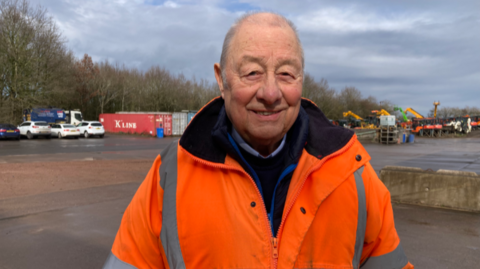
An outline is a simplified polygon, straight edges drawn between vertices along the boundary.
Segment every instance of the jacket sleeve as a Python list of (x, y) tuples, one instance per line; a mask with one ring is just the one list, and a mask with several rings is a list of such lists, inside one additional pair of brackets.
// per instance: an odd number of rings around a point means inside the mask
[(362, 176), (364, 183), (366, 196), (367, 216), (367, 223), (363, 249), (360, 263), (362, 269), (381, 269), (385, 268), (398, 269), (413, 269), (414, 267), (409, 262), (400, 243), (400, 240), (395, 229), (393, 211), (391, 203), (390, 193), (385, 186), (380, 180), (370, 164), (366, 163)]
[(160, 234), (162, 219), (162, 204), (163, 191), (159, 184), (159, 169), (161, 162), (160, 156), (158, 156), (148, 174), (125, 211), (110, 254), (103, 268), (114, 269), (153, 268), (165, 268), (163, 260), (160, 239)]

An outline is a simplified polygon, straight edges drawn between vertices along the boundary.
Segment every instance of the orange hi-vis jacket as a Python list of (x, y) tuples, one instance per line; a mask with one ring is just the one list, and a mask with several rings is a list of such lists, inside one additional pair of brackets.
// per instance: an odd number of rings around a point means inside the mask
[(332, 125), (312, 102), (304, 99), (302, 105), (309, 117), (309, 132), (307, 142), (291, 178), (280, 227), (274, 238), (261, 194), (252, 178), (234, 158), (215, 147), (205, 134), (209, 134), (219, 110), (223, 105), (222, 98), (216, 98), (204, 107), (194, 118), (179, 141), (172, 144), (157, 157), (150, 171), (125, 212), (111, 252), (103, 268), (129, 269), (134, 268), (320, 268), (345, 269), (349, 268), (380, 269), (412, 268), (405, 255), (395, 228), (389, 192), (379, 179), (369, 162), (370, 157), (352, 132), (344, 142), (338, 138), (351, 131)]

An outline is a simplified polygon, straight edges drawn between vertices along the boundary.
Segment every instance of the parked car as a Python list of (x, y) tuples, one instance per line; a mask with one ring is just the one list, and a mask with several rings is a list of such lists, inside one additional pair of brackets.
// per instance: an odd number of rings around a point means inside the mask
[(0, 124), (0, 139), (6, 139), (10, 138), (18, 140), (20, 140), (20, 131), (18, 128), (11, 124)]
[(51, 137), (51, 128), (46, 121), (26, 121), (17, 127), (20, 131), (20, 135), (22, 136), (26, 136), (29, 140), (35, 137), (44, 137), (48, 139), (52, 138)]
[(55, 136), (59, 138), (59, 139), (63, 138), (72, 137), (76, 139), (76, 138), (80, 137), (80, 131), (78, 128), (71, 124), (56, 124), (52, 125), (51, 130), (52, 136)]
[(97, 135), (98, 136), (102, 138), (104, 137), (105, 131), (103, 126), (100, 122), (96, 121), (85, 121), (76, 126), (79, 128), (81, 134), (86, 138)]

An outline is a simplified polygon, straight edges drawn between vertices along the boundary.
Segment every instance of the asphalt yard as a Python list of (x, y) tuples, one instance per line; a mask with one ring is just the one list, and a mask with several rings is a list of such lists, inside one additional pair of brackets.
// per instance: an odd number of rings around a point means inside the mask
[[(177, 138), (158, 139), (149, 137), (118, 135), (107, 135), (102, 139), (40, 139), (13, 141), (0, 141), (0, 269), (21, 268), (101, 268), (108, 255), (124, 210), (159, 152)], [(396, 227), (407, 255), (416, 268), (477, 268), (480, 263), (480, 214), (405, 205), (393, 204)], [(386, 165), (414, 166), (424, 169), (447, 169), (480, 172), (480, 138), (453, 139), (417, 139), (415, 144), (393, 145), (364, 144), (372, 158), (371, 163), (377, 172)]]

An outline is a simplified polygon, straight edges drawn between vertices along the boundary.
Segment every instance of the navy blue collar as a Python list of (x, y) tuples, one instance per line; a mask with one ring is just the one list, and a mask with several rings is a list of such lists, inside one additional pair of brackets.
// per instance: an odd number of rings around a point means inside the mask
[[(287, 152), (289, 163), (295, 163), (301, 154), (303, 148), (311, 155), (319, 159), (323, 158), (339, 150), (347, 144), (352, 138), (354, 132), (345, 128), (331, 124), (330, 122), (316, 105), (312, 102), (306, 99), (302, 99), (299, 115), (295, 123), (289, 131), (296, 135), (287, 135), (287, 142), (289, 150)], [(224, 163), (227, 153), (232, 155), (235, 150), (231, 147), (226, 134), (231, 133), (231, 124), (229, 121), (224, 109), (224, 101), (221, 97), (217, 97), (202, 108), (188, 125), (179, 142), (181, 147), (191, 154), (204, 160), (217, 163)]]
[[(295, 122), (289, 131), (287, 132), (285, 145), (286, 149), (284, 158), (285, 166), (292, 164), (296, 164), (300, 158), (308, 137), (309, 127), (309, 116), (301, 106), (299, 112), (299, 113)], [(236, 145), (231, 137), (232, 129), (232, 125), (226, 114), (224, 105), (222, 106), (215, 126), (212, 130), (212, 136), (215, 142), (227, 152), (232, 157), (238, 161), (244, 168), (248, 168), (248, 166), (235, 148)]]

